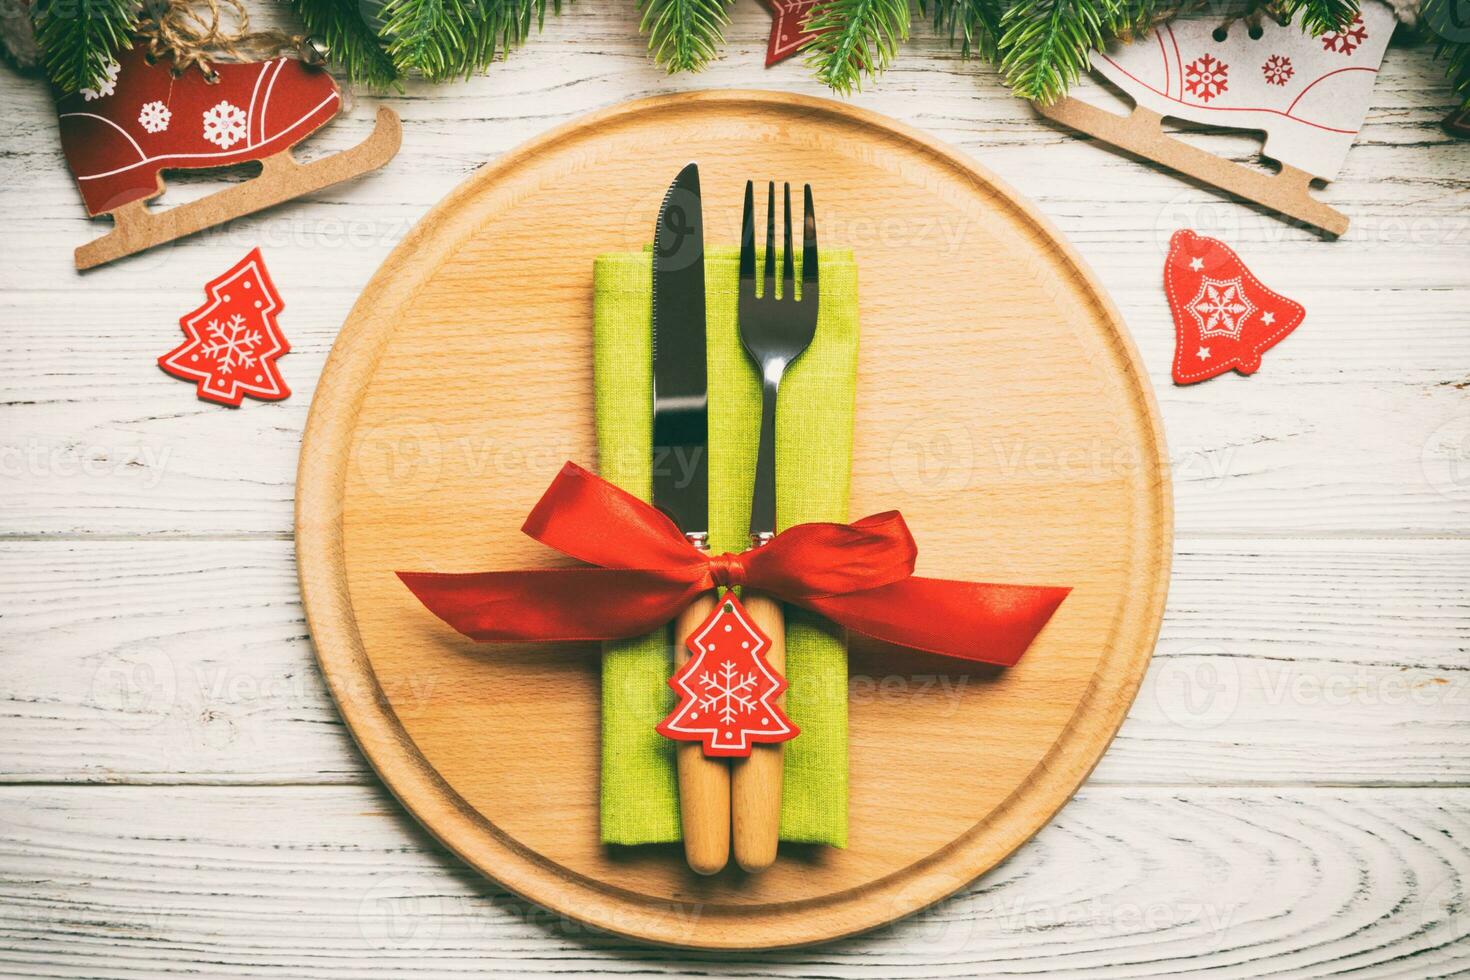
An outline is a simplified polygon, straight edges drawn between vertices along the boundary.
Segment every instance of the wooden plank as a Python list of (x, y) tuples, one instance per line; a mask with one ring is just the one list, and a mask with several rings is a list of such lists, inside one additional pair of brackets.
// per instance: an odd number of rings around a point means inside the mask
[[(1470, 641), (1470, 618), (1462, 599), (1470, 589), (1470, 541), (1203, 541), (1180, 545), (1162, 638), (1144, 687), (1091, 784), (1294, 784), (1455, 785), (1470, 782), (1470, 675), (1461, 652)], [(306, 634), (289, 541), (12, 542), (0, 547), (0, 618), (5, 635), (0, 683), (0, 782), (292, 783), (372, 781), (324, 689)], [(849, 694), (856, 699), (952, 696), (954, 677), (854, 677)]]
[[(1465, 288), (1447, 288), (1470, 257), (1469, 249), (1432, 263), (1428, 279), (1397, 272), (1374, 276), (1371, 255), (1341, 271), (1299, 255), (1300, 278), (1349, 275), (1374, 287), (1302, 292), (1273, 278), (1273, 286), (1308, 300), (1308, 321), (1250, 380), (1233, 376), (1183, 390), (1166, 382), (1173, 342), (1168, 314), (1141, 261), (1122, 269), (1112, 260), (1100, 264), (1154, 378), (1174, 461), (1179, 533), (1465, 533), (1470, 530), (1470, 480), (1461, 448), (1470, 429), (1458, 366), (1470, 362), (1470, 336), (1460, 329), (1470, 305)], [(266, 253), (287, 298), (286, 328), (295, 349), (282, 366), (296, 394), (286, 402), (231, 411), (197, 401), (188, 387), (161, 374), (153, 360), (176, 338), (176, 313), (192, 308), (203, 280), (244, 252), (231, 249), (212, 256), (178, 255), (179, 281), (144, 297), (87, 289), (70, 292), (61, 323), (39, 312), (54, 296), (18, 293), (0, 295), (0, 314), (12, 327), (0, 341), (0, 381), (8, 392), (0, 488), (0, 529), (9, 534), (286, 533), (290, 527), (296, 456), (307, 407), (325, 355), (366, 271), (352, 273), (349, 288), (313, 293), (312, 281), (329, 275), (309, 253)], [(1088, 466), (1127, 465), (1101, 448), (1072, 460), (1034, 459), (1023, 446), (993, 443), (966, 420), (937, 420), (933, 444), (959, 454), (977, 487), (1051, 468), (1063, 479)], [(133, 310), (129, 324), (97, 334), (117, 308)], [(1360, 313), (1391, 302), (1396, 306), (1392, 324)], [(454, 444), (444, 451), (482, 453), (484, 446)], [(371, 269), (372, 256), (350, 265)]]
[[(918, 24), (915, 39), (896, 68), (854, 100), (956, 142), (1027, 194), (1079, 246), (1123, 311), (1156, 384), (1174, 457), (1179, 531), (1190, 533), (1465, 533), (1470, 530), (1470, 481), (1456, 475), (1469, 423), (1461, 392), (1470, 339), (1462, 327), (1470, 306), (1462, 272), (1470, 258), (1470, 145), (1447, 140), (1436, 126), (1448, 94), (1425, 50), (1391, 50), (1362, 140), (1322, 199), (1352, 214), (1354, 231), (1334, 244), (1060, 132), (1004, 91), (991, 72), (965, 65)], [(17, 123), (0, 166), (0, 206), (28, 241), (0, 270), (0, 395), (6, 436), (0, 449), (0, 531), (11, 535), (285, 533), (290, 525), (295, 459), (306, 409), (327, 350), (364, 281), (411, 224), (473, 169), (558, 122), (627, 97), (664, 89), (762, 84), (822, 94), (797, 62), (754, 75), (767, 17), (760, 9), (737, 9), (727, 56), (702, 75), (665, 81), (649, 70), (628, 11), (584, 7), (549, 21), (546, 35), (484, 77), (444, 88), (415, 84), (391, 103), (405, 118), (405, 149), (382, 173), (79, 278), (63, 259), (103, 226), (87, 222), (59, 153), (52, 107), (44, 86), (15, 82), (0, 88), (0, 108)], [(1222, 235), (1275, 287), (1307, 304), (1308, 320), (1255, 377), (1178, 390), (1167, 381), (1174, 338), (1158, 285), (1167, 235), (1182, 224)], [(295, 349), (282, 365), (296, 394), (285, 403), (230, 411), (203, 404), (153, 365), (176, 339), (177, 316), (197, 304), (200, 284), (259, 243), (288, 301), (284, 322)], [(858, 215), (831, 227), (852, 245), (901, 234), (940, 249), (963, 244), (964, 228), (911, 228), (899, 218)], [(371, 127), (369, 106), (307, 142), (316, 154), (349, 147)], [(1017, 446), (969, 445), (979, 481), (1005, 478)], [(1237, 160), (1250, 156), (1250, 137), (1202, 134)], [(214, 179), (181, 178), (168, 199), (194, 198), (215, 186)]]
[(151, 788), (130, 787), (0, 787), (0, 971), (9, 977), (155, 977), (169, 972), (231, 979), (288, 975), (302, 979), (411, 973), (414, 977), (615, 975), (948, 978), (982, 975), (1112, 978), (1179, 975), (1253, 979), (1268, 970), (1297, 977), (1349, 972), (1378, 977), (1448, 977), (1470, 969), (1470, 921), (1463, 909), (1470, 864), (1467, 790), (1268, 789), (1085, 789), (1047, 828), (992, 874), (918, 916), (853, 941), (775, 954), (687, 954), (628, 944), (527, 905), (447, 856), (382, 790), (367, 787)]

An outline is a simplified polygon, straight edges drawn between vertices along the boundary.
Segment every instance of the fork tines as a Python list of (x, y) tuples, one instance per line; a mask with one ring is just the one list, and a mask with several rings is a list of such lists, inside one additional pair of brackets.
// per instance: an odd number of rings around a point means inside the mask
[[(760, 296), (756, 296), (756, 261), (753, 195), (754, 182), (748, 181), (745, 191), (740, 262), (741, 302), (772, 302), (778, 299), (775, 289), (775, 182), (768, 182), (768, 197), (763, 281)], [(819, 279), (815, 219), (811, 185), (804, 185), (802, 302), (816, 299)], [(782, 256), (782, 280), (779, 299), (783, 301), (795, 300), (794, 287), (795, 282), (790, 183), (784, 183), (784, 238)]]

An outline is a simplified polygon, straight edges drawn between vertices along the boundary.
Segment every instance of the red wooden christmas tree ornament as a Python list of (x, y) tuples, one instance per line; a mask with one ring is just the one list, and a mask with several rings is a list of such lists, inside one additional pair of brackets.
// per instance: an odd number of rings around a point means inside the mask
[(245, 395), (270, 402), (290, 396), (275, 360), (291, 350), (275, 319), (284, 305), (267, 272), (258, 247), (228, 271), (205, 286), (208, 302), (179, 319), (187, 340), (157, 361), (165, 373), (197, 383), (198, 398), (237, 407)]
[(1233, 369), (1246, 376), (1260, 368), (1262, 354), (1292, 332), (1306, 316), (1302, 305), (1264, 286), (1229, 247), (1217, 239), (1201, 236), (1189, 230), (1179, 230), (1172, 236), (1164, 273), (1165, 288), (1176, 329), (1176, 349), (1172, 374), (1176, 384), (1187, 385), (1203, 381)]
[(772, 669), (763, 654), (770, 644), (733, 593), (726, 594), (703, 624), (690, 635), (688, 645), (693, 657), (668, 680), (680, 699), (673, 712), (655, 727), (660, 734), (679, 741), (702, 741), (705, 756), (747, 757), (756, 743), (780, 743), (800, 734), (774, 700), (787, 687), (786, 680)]

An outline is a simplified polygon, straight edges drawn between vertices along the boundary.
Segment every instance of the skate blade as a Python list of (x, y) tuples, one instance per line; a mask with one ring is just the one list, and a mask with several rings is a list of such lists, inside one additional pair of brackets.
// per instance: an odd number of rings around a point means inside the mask
[(399, 116), (386, 106), (379, 108), (373, 133), (355, 147), (302, 165), (292, 157), (290, 147), (262, 160), (262, 173), (256, 178), (163, 212), (152, 212), (141, 199), (113, 211), (114, 228), (107, 234), (75, 250), (75, 263), (78, 270), (89, 269), (349, 179), (383, 166), (401, 147), (402, 132)]
[(1256, 171), (1170, 137), (1162, 129), (1162, 115), (1137, 105), (1129, 115), (1121, 116), (1068, 96), (1049, 106), (1033, 103), (1039, 114), (1109, 144), (1189, 176), (1211, 186), (1246, 199), (1336, 237), (1345, 233), (1350, 224), (1346, 215), (1312, 198), (1307, 191), (1314, 176), (1283, 163), (1278, 173), (1268, 174)]

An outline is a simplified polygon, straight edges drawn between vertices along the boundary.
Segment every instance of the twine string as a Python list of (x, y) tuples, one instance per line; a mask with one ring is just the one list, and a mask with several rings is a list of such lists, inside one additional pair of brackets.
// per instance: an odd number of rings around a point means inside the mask
[(212, 61), (225, 60), (240, 62), (266, 59), (287, 51), (299, 50), (305, 38), (278, 30), (251, 31), (248, 12), (241, 0), (148, 0), (137, 33), (146, 40), (150, 62), (169, 56), (175, 61), (172, 70), (176, 77), (193, 66), (204, 73), (207, 81), (214, 82), (218, 77), (212, 66)]

